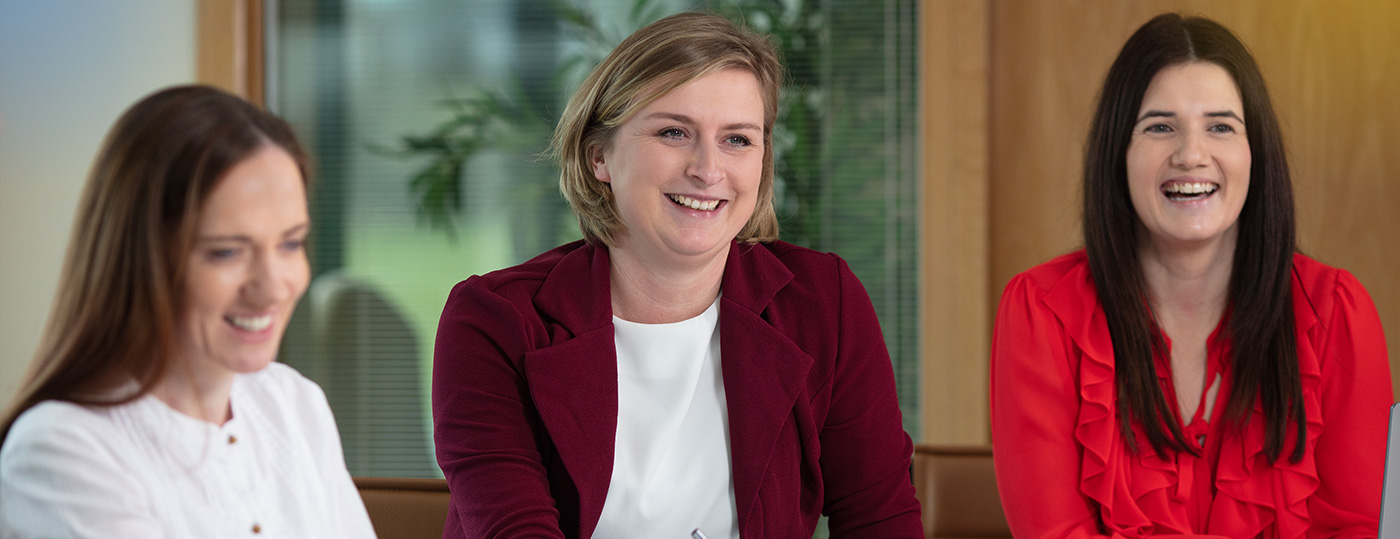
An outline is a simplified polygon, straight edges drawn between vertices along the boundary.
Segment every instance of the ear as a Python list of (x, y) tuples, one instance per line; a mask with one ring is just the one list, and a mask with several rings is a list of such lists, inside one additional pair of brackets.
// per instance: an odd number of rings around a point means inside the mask
[(594, 176), (600, 181), (606, 183), (610, 183), (611, 179), (604, 157), (604, 148), (600, 145), (594, 145), (588, 151), (588, 159)]

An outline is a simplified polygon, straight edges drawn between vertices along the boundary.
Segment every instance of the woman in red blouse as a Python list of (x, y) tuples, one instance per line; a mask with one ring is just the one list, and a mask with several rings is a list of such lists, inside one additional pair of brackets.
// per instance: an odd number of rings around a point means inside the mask
[(1083, 189), (1085, 250), (1055, 259), (1013, 278), (1004, 292), (995, 327), (991, 372), (993, 441), (1000, 495), (1016, 537), (1376, 537), (1388, 409), (1392, 396), (1386, 348), (1377, 312), (1368, 294), (1352, 275), (1296, 253), (1291, 185), (1281, 133), (1258, 67), (1242, 43), (1219, 23), (1166, 13), (1147, 22), (1127, 42), (1107, 74), (1087, 146)]

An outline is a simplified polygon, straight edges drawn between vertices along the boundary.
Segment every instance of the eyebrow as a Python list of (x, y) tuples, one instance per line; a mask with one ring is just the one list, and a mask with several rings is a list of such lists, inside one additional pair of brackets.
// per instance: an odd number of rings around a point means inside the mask
[[(236, 235), (201, 235), (196, 238), (196, 242), (210, 242), (233, 241), (245, 243), (252, 243), (251, 236), (234, 234)], [(288, 229), (282, 233), (282, 237), (292, 236), (309, 229), (309, 223), (303, 223)]]
[[(1178, 115), (1174, 112), (1155, 110), (1148, 110), (1142, 116), (1138, 118), (1137, 123), (1149, 118), (1156, 117), (1163, 117), (1172, 118)], [(1244, 124), (1244, 120), (1233, 111), (1225, 110), (1226, 111), (1209, 112), (1205, 113), (1205, 117), (1211, 117), (1232, 118)]]
[(1233, 111), (1225, 110), (1227, 111), (1213, 112), (1209, 112), (1204, 115), (1210, 117), (1217, 117), (1232, 118), (1240, 122), (1240, 123), (1244, 123), (1244, 120), (1240, 117)]
[[(647, 116), (648, 119), (667, 119), (683, 123), (692, 124), (696, 123), (693, 119), (685, 115), (675, 113), (663, 112), (656, 112)], [(763, 131), (762, 127), (751, 123), (744, 123), (734, 123), (721, 126), (722, 130), (746, 130)]]

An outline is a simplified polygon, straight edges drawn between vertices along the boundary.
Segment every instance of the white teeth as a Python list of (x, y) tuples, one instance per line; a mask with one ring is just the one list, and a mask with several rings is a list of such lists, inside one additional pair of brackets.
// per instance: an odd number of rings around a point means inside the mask
[(1175, 182), (1169, 184), (1164, 187), (1164, 192), (1171, 194), (1193, 195), (1213, 193), (1216, 189), (1216, 184), (1209, 182)]
[(670, 199), (679, 204), (695, 210), (704, 211), (709, 211), (713, 210), (719, 205), (720, 201), (716, 200), (702, 202), (683, 195), (667, 195)]
[(264, 330), (272, 323), (273, 315), (265, 315), (254, 317), (246, 317), (230, 316), (226, 317), (229, 322), (241, 329), (255, 332)]

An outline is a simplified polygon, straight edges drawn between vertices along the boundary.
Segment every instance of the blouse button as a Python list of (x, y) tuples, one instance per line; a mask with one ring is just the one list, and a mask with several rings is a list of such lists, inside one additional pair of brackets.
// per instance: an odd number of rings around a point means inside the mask
[(228, 437), (228, 444), (232, 445), (236, 443), (237, 439), (235, 435), (230, 434)]
[(253, 534), (259, 534), (261, 533), (261, 529), (260, 525), (255, 523), (252, 527), (252, 530), (251, 530)]

